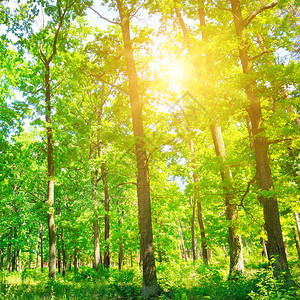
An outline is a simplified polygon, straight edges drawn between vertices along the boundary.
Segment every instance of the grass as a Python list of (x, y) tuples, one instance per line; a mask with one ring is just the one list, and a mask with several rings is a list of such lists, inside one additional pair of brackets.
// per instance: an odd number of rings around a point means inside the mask
[[(181, 262), (179, 263), (163, 263), (158, 265), (157, 270), (159, 284), (163, 287), (163, 292), (159, 299), (176, 299), (180, 300), (191, 299), (218, 299), (222, 300), (255, 299), (300, 299), (300, 286), (287, 286), (282, 281), (274, 279), (272, 271), (265, 265), (247, 265), (247, 275), (235, 281), (227, 281), (228, 270), (219, 265), (206, 266), (200, 263), (195, 265), (190, 262)], [(128, 269), (121, 272), (115, 269), (106, 270), (102, 269), (97, 272), (89, 267), (81, 267), (78, 272), (70, 271), (64, 279), (59, 273), (55, 281), (49, 280), (47, 270), (25, 270), (21, 273), (17, 272), (11, 273), (4, 271), (0, 273), (0, 299), (125, 299), (139, 299), (139, 294), (142, 277), (140, 269)], [(297, 262), (290, 264), (293, 276), (296, 282), (299, 283), (299, 266)]]

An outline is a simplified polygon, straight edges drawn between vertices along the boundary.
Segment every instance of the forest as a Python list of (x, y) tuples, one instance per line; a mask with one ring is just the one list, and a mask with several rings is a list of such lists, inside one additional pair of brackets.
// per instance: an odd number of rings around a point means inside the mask
[(1, 0), (0, 5), (0, 299), (296, 299), (300, 299), (300, 88), (299, 0), (151, 0)]

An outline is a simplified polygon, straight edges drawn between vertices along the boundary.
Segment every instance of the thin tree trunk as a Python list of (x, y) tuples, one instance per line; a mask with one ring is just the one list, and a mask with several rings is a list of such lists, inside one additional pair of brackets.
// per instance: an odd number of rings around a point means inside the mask
[(137, 166), (137, 190), (139, 218), (140, 248), (141, 257), (143, 264), (143, 283), (141, 291), (142, 298), (148, 298), (156, 296), (160, 294), (161, 290), (157, 282), (153, 238), (151, 212), (150, 189), (148, 162), (147, 156), (145, 148), (143, 123), (142, 122), (142, 110), (138, 92), (138, 80), (130, 35), (130, 16), (126, 8), (121, 0), (116, 0), (117, 6), (121, 21), (121, 27), (124, 46), (124, 52), (127, 69), (127, 73), (129, 81), (129, 95), (130, 101), (134, 136), (135, 138), (135, 150)]
[(43, 245), (43, 224), (41, 224), (40, 227), (40, 236), (39, 234), (40, 240), (40, 248), (41, 264), (41, 269), (43, 272), (44, 264), (44, 260)]
[(296, 223), (297, 230), (299, 241), (300, 239), (300, 226), (299, 217), (297, 212), (294, 212), (294, 215)]
[(190, 139), (189, 143), (190, 153), (191, 151), (192, 160), (191, 160), (193, 172), (194, 190), (194, 199), (193, 214), (193, 218), (195, 214), (195, 205), (197, 202), (197, 211), (198, 223), (200, 228), (201, 242), (201, 248), (202, 256), (204, 264), (208, 265), (208, 251), (207, 246), (205, 229), (202, 210), (202, 206), (200, 200), (198, 184), (199, 179), (196, 171), (195, 158), (194, 143), (192, 139)]
[[(123, 268), (124, 253), (123, 240), (123, 239), (122, 235), (121, 235), (119, 243), (119, 255), (118, 259), (119, 265), (118, 263), (119, 269), (121, 272)], [(121, 220), (119, 220), (119, 224), (120, 232), (122, 232), (122, 230), (121, 230), (123, 225), (124, 217), (123, 200), (121, 203), (122, 209), (121, 216)], [(118, 208), (119, 210), (119, 205)]]
[(78, 251), (77, 247), (75, 247), (74, 252), (74, 271), (77, 272), (78, 270), (79, 264), (78, 257), (78, 253), (79, 249)]
[(262, 237), (261, 240), (261, 244), (263, 248), (263, 255), (268, 258), (268, 253), (266, 243), (264, 239)]
[(226, 218), (229, 222), (228, 231), (229, 235), (230, 263), (230, 269), (229, 278), (234, 278), (239, 275), (244, 273), (244, 267), (242, 245), (241, 237), (238, 233), (238, 208), (236, 203), (234, 203), (234, 195), (231, 171), (226, 165), (226, 152), (221, 130), (220, 126), (211, 125), (211, 131), (213, 139), (216, 155), (221, 158), (222, 164), (220, 170), (225, 196)]
[(299, 242), (297, 236), (296, 230), (294, 226), (292, 229), (293, 229), (293, 234), (296, 247), (298, 256), (299, 261), (300, 259), (300, 247)]
[(67, 268), (66, 257), (65, 245), (64, 236), (64, 232), (62, 228), (61, 231), (61, 239), (62, 255), (63, 260), (62, 263), (62, 273), (64, 278), (66, 275), (66, 266)]
[[(265, 225), (268, 238), (267, 248), (268, 250), (269, 260), (273, 262), (275, 276), (279, 276), (284, 273), (285, 278), (289, 279), (290, 275), (283, 239), (277, 200), (277, 198), (273, 193), (268, 196), (268, 192), (273, 190), (273, 180), (270, 166), (269, 149), (269, 144), (266, 138), (263, 126), (263, 120), (260, 100), (256, 93), (256, 85), (253, 81), (248, 83), (245, 87), (246, 94), (249, 101), (248, 111), (251, 122), (251, 126), (253, 138), (253, 146), (256, 164), (256, 175), (259, 187), (261, 191), (266, 192), (259, 195), (259, 199), (263, 206)], [(249, 74), (253, 69), (253, 63), (250, 55), (248, 42), (246, 35), (246, 24), (243, 18), (242, 13), (240, 0), (230, 0), (236, 32), (238, 38), (240, 42), (239, 49), (239, 55), (244, 74)]]
[(105, 199), (104, 203), (105, 205), (105, 240), (106, 246), (105, 244), (104, 261), (104, 266), (105, 268), (109, 268), (110, 264), (110, 257), (109, 244), (110, 226), (109, 221), (110, 223), (109, 214), (109, 206), (110, 202), (109, 191), (107, 180), (107, 173), (105, 165), (105, 163), (102, 163), (101, 168), (101, 176), (104, 187), (104, 191)]
[(3, 269), (4, 255), (4, 250), (2, 247), (0, 250), (0, 271), (4, 270)]
[(7, 271), (10, 271), (11, 255), (11, 249), (12, 245), (11, 241), (12, 235), (12, 227), (10, 227), (8, 238), (9, 243), (8, 241), (7, 253), (6, 268)]
[(179, 234), (181, 241), (183, 253), (183, 255), (185, 262), (187, 262), (187, 258), (185, 244), (182, 231), (181, 225), (179, 220), (178, 219), (179, 229)]
[(194, 198), (192, 201), (192, 209), (191, 226), (192, 243), (192, 254), (193, 262), (195, 263), (197, 256), (196, 258), (196, 253), (195, 236), (195, 210), (196, 202)]

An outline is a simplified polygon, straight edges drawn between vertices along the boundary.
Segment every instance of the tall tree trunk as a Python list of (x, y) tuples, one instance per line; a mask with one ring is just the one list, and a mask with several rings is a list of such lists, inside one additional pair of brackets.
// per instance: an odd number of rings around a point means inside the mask
[(50, 81), (50, 65), (46, 61), (45, 66), (45, 75), (46, 97), (45, 101), (46, 103), (46, 109), (45, 113), (47, 126), (46, 125), (47, 141), (47, 148), (48, 182), (47, 202), (48, 206), (48, 222), (49, 244), (49, 278), (56, 279), (56, 233), (54, 215), (55, 211), (54, 204), (54, 167), (53, 152), (54, 154), (53, 145), (54, 147), (53, 138), (52, 126), (51, 113), (51, 97), (50, 90), (51, 92)]
[[(208, 265), (208, 251), (207, 246), (205, 229), (202, 210), (202, 206), (200, 200), (198, 184), (199, 180), (196, 169), (195, 158), (194, 143), (192, 139), (190, 139), (189, 144), (189, 146), (192, 158), (191, 160), (193, 172), (194, 190), (194, 207), (197, 202), (197, 211), (198, 223), (200, 228), (201, 242), (201, 248), (202, 256), (204, 264)], [(193, 210), (193, 214), (195, 213)]]
[(62, 228), (61, 230), (61, 239), (62, 255), (63, 260), (62, 265), (62, 269), (63, 277), (67, 276), (66, 275), (66, 267), (67, 263), (66, 262), (66, 252), (65, 247), (64, 232)]
[[(123, 268), (124, 253), (123, 240), (123, 236), (121, 235), (119, 242), (119, 255), (118, 259), (119, 265), (118, 263), (119, 269), (121, 272)], [(121, 203), (121, 218), (118, 223), (119, 223), (119, 227), (121, 232), (122, 232), (122, 229), (124, 218), (123, 199)], [(117, 205), (119, 211), (119, 207), (117, 203)]]
[(196, 255), (196, 251), (195, 234), (195, 209), (196, 203), (195, 199), (192, 199), (192, 209), (191, 226), (192, 243), (192, 256), (194, 264), (197, 258)]
[[(251, 129), (253, 137), (253, 146), (256, 164), (256, 176), (260, 190), (264, 192), (259, 195), (259, 199), (263, 206), (265, 225), (268, 238), (267, 247), (269, 258), (273, 265), (276, 277), (284, 273), (286, 278), (290, 278), (289, 268), (285, 251), (278, 207), (277, 198), (273, 193), (268, 193), (273, 191), (273, 182), (270, 164), (269, 151), (269, 144), (265, 135), (265, 131), (263, 127), (263, 120), (260, 100), (256, 92), (256, 85), (254, 81), (249, 81), (245, 88), (246, 94), (249, 101), (248, 112), (251, 123)], [(244, 74), (249, 74), (253, 69), (253, 65), (249, 50), (249, 46), (246, 35), (247, 20), (243, 20), (240, 0), (230, 0), (236, 32), (238, 38), (240, 43), (239, 48), (239, 56), (242, 66)]]
[(228, 231), (229, 235), (228, 242), (229, 240), (230, 258), (230, 269), (229, 278), (234, 278), (239, 275), (244, 273), (244, 267), (241, 236), (238, 233), (238, 207), (236, 203), (234, 203), (234, 193), (233, 188), (232, 177), (230, 169), (226, 165), (226, 152), (221, 130), (220, 126), (211, 125), (211, 131), (213, 139), (216, 155), (221, 158), (222, 164), (220, 170), (225, 196), (226, 218), (229, 222)]
[(40, 227), (40, 236), (39, 234), (40, 242), (40, 248), (41, 264), (41, 269), (43, 273), (44, 263), (44, 259), (43, 244), (43, 224), (41, 224)]
[(98, 216), (96, 216), (97, 219), (93, 221), (94, 237), (94, 255), (93, 268), (97, 271), (99, 267), (100, 263), (100, 234), (99, 229)]
[(79, 267), (78, 254), (79, 251), (77, 247), (75, 245), (74, 252), (74, 271), (77, 272)]
[(105, 163), (102, 163), (101, 168), (101, 176), (104, 187), (104, 193), (105, 197), (104, 201), (105, 207), (105, 241), (104, 262), (104, 266), (105, 268), (109, 268), (110, 264), (110, 257), (109, 244), (110, 226), (109, 221), (110, 223), (109, 214), (109, 206), (110, 202), (109, 191), (107, 180), (107, 173)]
[(9, 230), (8, 240), (7, 255), (6, 266), (6, 270), (9, 271), (10, 271), (11, 255), (11, 249), (12, 245), (11, 241), (12, 235), (12, 230), (13, 230), (11, 226)]
[(138, 206), (140, 241), (140, 251), (143, 264), (143, 283), (141, 291), (142, 298), (148, 298), (159, 295), (161, 290), (157, 282), (153, 238), (151, 212), (150, 190), (150, 186), (148, 164), (144, 140), (144, 132), (142, 120), (142, 111), (138, 91), (138, 80), (130, 35), (130, 17), (129, 13), (121, 0), (116, 0), (117, 6), (121, 21), (121, 27), (124, 46), (124, 52), (127, 69), (127, 73), (129, 81), (129, 94), (131, 109), (133, 128), (135, 140), (135, 150), (137, 166), (137, 188)]

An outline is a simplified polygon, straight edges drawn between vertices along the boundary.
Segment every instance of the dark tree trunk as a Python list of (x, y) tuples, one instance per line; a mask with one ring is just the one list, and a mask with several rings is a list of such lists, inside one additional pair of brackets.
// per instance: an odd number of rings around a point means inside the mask
[(124, 52), (127, 69), (127, 73), (129, 81), (129, 94), (131, 109), (133, 128), (135, 140), (135, 150), (137, 166), (137, 194), (138, 200), (140, 243), (140, 250), (143, 267), (143, 283), (141, 291), (142, 298), (149, 298), (159, 295), (161, 290), (157, 282), (154, 251), (152, 226), (150, 192), (150, 186), (148, 164), (144, 140), (144, 132), (142, 120), (142, 111), (138, 91), (138, 80), (130, 35), (130, 17), (126, 7), (123, 6), (123, 1), (116, 0), (121, 22), (121, 27), (124, 46)]
[(4, 270), (3, 269), (4, 254), (4, 250), (2, 247), (0, 250), (0, 271)]
[(9, 271), (10, 271), (11, 257), (11, 251), (12, 245), (11, 241), (12, 235), (12, 230), (13, 230), (11, 226), (10, 228), (8, 238), (7, 256), (6, 265), (6, 270)]
[(60, 275), (61, 271), (61, 249), (59, 245), (58, 250), (58, 257), (57, 262), (58, 272)]
[(43, 272), (44, 264), (44, 260), (43, 245), (43, 226), (41, 223), (40, 228), (40, 236), (39, 234), (40, 242), (40, 248), (41, 264), (41, 269)]
[(79, 249), (78, 251), (77, 247), (75, 247), (74, 252), (74, 271), (77, 272), (79, 267), (78, 255)]
[(223, 189), (225, 194), (225, 198), (226, 218), (229, 222), (228, 231), (229, 235), (228, 237), (230, 253), (230, 269), (229, 278), (234, 278), (239, 275), (244, 273), (244, 267), (241, 236), (238, 233), (238, 208), (236, 203), (234, 203), (234, 190), (232, 181), (232, 177), (230, 169), (226, 165), (226, 152), (221, 130), (220, 126), (211, 125), (211, 131), (213, 139), (216, 155), (221, 158), (222, 162), (220, 169), (221, 176), (223, 184)]
[[(123, 239), (122, 235), (121, 235), (119, 243), (119, 255), (118, 259), (119, 265), (118, 263), (119, 269), (121, 272), (123, 268), (124, 253), (123, 240)], [(119, 220), (119, 227), (121, 232), (122, 232), (122, 228), (124, 219), (124, 213), (123, 204), (123, 200), (121, 203), (122, 208), (120, 209), (122, 210), (121, 215), (121, 220)], [(118, 209), (119, 211), (119, 207), (118, 205)]]
[(16, 251), (13, 251), (12, 256), (12, 263), (11, 270), (13, 273), (16, 269)]
[[(253, 146), (256, 164), (256, 176), (260, 190), (264, 192), (259, 195), (259, 199), (263, 206), (265, 226), (267, 232), (268, 240), (267, 245), (269, 260), (273, 262), (274, 272), (277, 277), (284, 273), (286, 278), (290, 278), (290, 274), (284, 245), (277, 200), (276, 196), (272, 193), (273, 187), (273, 183), (270, 165), (269, 150), (269, 144), (265, 136), (265, 131), (263, 127), (263, 120), (260, 100), (256, 93), (256, 85), (254, 81), (249, 82), (245, 87), (246, 94), (249, 101), (248, 111), (251, 123), (251, 128), (253, 139)], [(238, 38), (240, 42), (239, 49), (239, 56), (242, 66), (244, 74), (249, 74), (253, 69), (253, 65), (249, 50), (249, 46), (246, 35), (246, 30), (247, 24), (242, 15), (241, 5), (240, 0), (231, 0), (231, 5), (236, 32)], [(268, 195), (269, 190), (271, 193)]]

